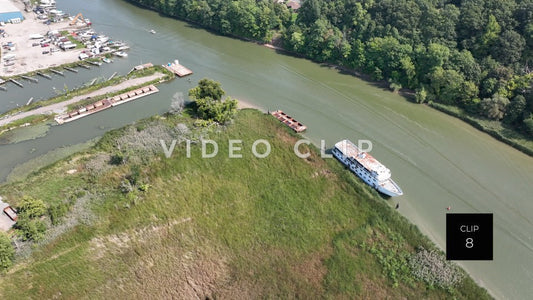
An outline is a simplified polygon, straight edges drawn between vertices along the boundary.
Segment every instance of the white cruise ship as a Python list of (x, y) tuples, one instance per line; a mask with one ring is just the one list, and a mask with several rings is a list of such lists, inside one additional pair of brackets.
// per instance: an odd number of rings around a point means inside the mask
[(401, 188), (391, 179), (391, 171), (373, 157), (368, 153), (362, 151), (349, 140), (343, 140), (336, 143), (332, 151), (335, 157), (345, 165), (366, 183), (385, 195), (393, 197), (403, 195)]

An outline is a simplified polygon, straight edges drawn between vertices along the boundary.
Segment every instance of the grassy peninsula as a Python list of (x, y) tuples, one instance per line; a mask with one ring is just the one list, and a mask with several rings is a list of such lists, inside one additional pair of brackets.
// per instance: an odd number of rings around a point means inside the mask
[[(15, 265), (0, 277), (0, 298), (146, 298), (224, 298), (239, 299), (262, 298), (407, 298), (412, 299), (431, 298), (486, 299), (491, 297), (462, 271), (451, 265), (438, 266), (443, 257), (417, 228), (393, 210), (376, 193), (333, 159), (322, 159), (312, 146), (308, 150), (313, 154), (305, 160), (294, 155), (293, 146), (299, 137), (272, 117), (247, 108), (238, 112), (232, 125), (197, 127), (189, 109), (180, 115), (156, 116), (108, 133), (92, 148), (35, 172), (23, 181), (0, 186), (0, 195), (15, 206), (25, 197), (43, 200), (49, 211), (39, 219), (49, 228), (38, 242), (20, 242)], [(218, 142), (218, 155), (209, 159), (201, 159), (200, 138), (208, 138)], [(266, 139), (271, 145), (270, 156), (260, 159), (251, 154), (252, 143), (258, 139)], [(242, 158), (228, 158), (228, 139), (242, 139)], [(173, 138), (179, 141), (171, 157), (166, 158), (161, 147), (160, 138), (169, 146)], [(189, 159), (186, 154), (186, 139), (193, 141)], [(257, 146), (258, 152), (263, 153), (266, 147)]]

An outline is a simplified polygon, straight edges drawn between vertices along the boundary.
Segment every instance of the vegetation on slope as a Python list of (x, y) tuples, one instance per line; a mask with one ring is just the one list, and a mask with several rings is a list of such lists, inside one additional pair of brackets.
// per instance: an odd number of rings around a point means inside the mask
[[(386, 80), (394, 91), (403, 87), (416, 90), (416, 102), (434, 102), (459, 108), (471, 116), (500, 123), (502, 128), (495, 134), (513, 138), (512, 144), (530, 140), (533, 135), (533, 75), (530, 64), (533, 57), (533, 0), (466, 0), (462, 1), (396, 0), (302, 0), (302, 6), (296, 15), (281, 2), (265, 0), (238, 0), (232, 1), (210, 0), (189, 1), (166, 0), (127, 0), (173, 16), (194, 22), (222, 33), (267, 42), (275, 35), (281, 36), (284, 48), (321, 62), (330, 62), (367, 73), (375, 80)], [(508, 134), (511, 129), (522, 134)]]
[[(441, 281), (420, 277), (423, 271), (410, 267), (416, 259), (419, 267), (431, 262), (430, 255), (415, 255), (418, 247), (430, 250), (435, 248), (416, 228), (393, 210), (376, 193), (333, 159), (321, 159), (316, 149), (301, 147), (302, 152), (309, 150), (313, 154), (307, 159), (298, 158), (293, 151), (293, 145), (300, 137), (273, 118), (254, 110), (240, 110), (231, 126), (222, 127), (195, 128), (191, 109), (185, 109), (184, 115), (169, 114), (165, 117), (154, 117), (106, 134), (93, 149), (83, 152), (36, 172), (25, 180), (0, 187), (0, 195), (17, 207), (24, 197), (42, 200), (47, 206), (47, 234), (40, 242), (28, 247), (19, 242), (18, 262), (0, 281), (0, 297), (51, 298), (56, 297), (77, 298), (89, 295), (95, 298), (216, 298), (339, 298), (446, 298), (481, 299), (490, 297), (453, 265), (445, 265), (432, 271), (443, 276)], [(219, 154), (211, 159), (202, 159), (199, 138), (210, 138), (218, 142)], [(252, 156), (251, 147), (256, 139), (266, 139), (271, 145), (271, 154), (263, 159)], [(241, 159), (228, 158), (228, 139), (242, 139)], [(179, 142), (168, 160), (163, 153), (160, 138), (168, 145), (173, 138)], [(445, 276), (450, 271), (461, 278), (452, 286), (453, 279)], [(185, 138), (193, 141), (188, 159)], [(28, 249), (34, 248), (32, 255), (26, 259)], [(267, 149), (258, 145), (257, 151), (262, 153)]]

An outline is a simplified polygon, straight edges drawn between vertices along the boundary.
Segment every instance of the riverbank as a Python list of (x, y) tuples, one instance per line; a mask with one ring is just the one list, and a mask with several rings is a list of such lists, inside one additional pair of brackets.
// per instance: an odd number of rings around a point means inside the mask
[[(403, 217), (390, 207), (371, 189), (333, 159), (322, 159), (315, 147), (310, 146), (312, 157), (300, 160), (293, 152), (293, 145), (300, 138), (272, 117), (254, 110), (246, 109), (239, 111), (234, 124), (222, 129), (195, 128), (191, 117), (172, 115), (142, 120), (124, 128), (108, 132), (94, 147), (38, 171), (22, 181), (0, 186), (0, 194), (15, 206), (23, 194), (41, 199), (51, 207), (65, 207), (63, 215), (54, 215), (58, 225), (50, 225), (43, 242), (36, 245), (29, 259), (20, 258), (16, 265), (0, 279), (0, 294), (4, 299), (12, 296), (50, 298), (59, 293), (64, 297), (79, 298), (91, 291), (91, 297), (120, 298), (170, 297), (227, 298), (291, 298), (297, 295), (304, 298), (364, 298), (379, 297), (485, 299), (491, 298), (460, 270), (463, 279), (451, 288), (430, 285), (414, 275), (408, 261), (416, 257), (418, 246), (431, 251), (435, 246)], [(219, 154), (211, 159), (202, 159), (200, 145), (192, 144), (190, 158), (186, 158), (184, 143), (178, 144), (172, 156), (165, 159), (159, 139), (197, 138), (200, 134), (218, 142)], [(271, 153), (267, 158), (259, 159), (250, 154), (250, 144), (260, 138), (267, 139), (271, 146)], [(242, 159), (228, 159), (228, 139), (243, 139)]]
[[(492, 121), (483, 119), (478, 116), (473, 116), (456, 107), (444, 105), (436, 102), (431, 102), (428, 106), (439, 111), (462, 120), (475, 128), (512, 147), (532, 157), (533, 157), (533, 139), (527, 137), (523, 134), (511, 128), (505, 128), (501, 122)], [(336, 70), (340, 72), (344, 72), (352, 75), (366, 81), (374, 83), (381, 88), (389, 90), (389, 84), (385, 81), (373, 81), (370, 76), (359, 71), (335, 64), (312, 61)], [(255, 42), (268, 48), (300, 57), (305, 57), (279, 46), (277, 46), (267, 43), (264, 44)], [(403, 97), (412, 101), (415, 95), (415, 91), (403, 88), (399, 92)]]

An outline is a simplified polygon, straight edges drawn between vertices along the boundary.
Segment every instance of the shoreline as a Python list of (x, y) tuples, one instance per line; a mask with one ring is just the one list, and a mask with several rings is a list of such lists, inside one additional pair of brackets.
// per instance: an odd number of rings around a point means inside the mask
[[(459, 114), (447, 109), (439, 103), (422, 103), (435, 110), (456, 118), (480, 131), (489, 135), (493, 138), (533, 158), (533, 147), (529, 147), (520, 143), (516, 140), (495, 129), (488, 128), (474, 118), (476, 117), (468, 114)], [(388, 89), (386, 81), (376, 81), (371, 79), (369, 75), (365, 74), (353, 69), (343, 66), (325, 62), (317, 62), (299, 54), (275, 45), (268, 43), (255, 42), (267, 48), (304, 58), (320, 65), (326, 66), (340, 72), (345, 72), (362, 80), (378, 84), (378, 86), (384, 89)], [(397, 93), (407, 99), (410, 96), (414, 95), (415, 91), (403, 88)], [(524, 136), (524, 134), (518, 131), (512, 130), (512, 133), (519, 134), (520, 136)], [(523, 138), (527, 140), (527, 136)]]

